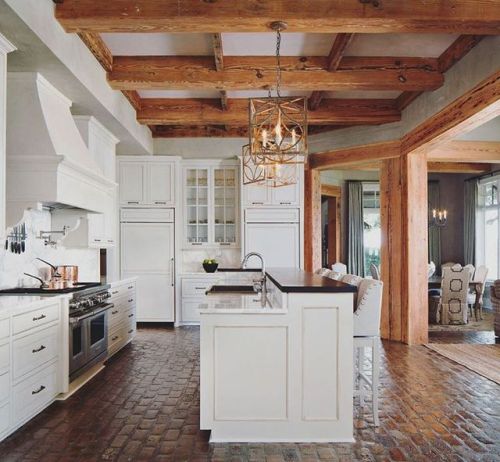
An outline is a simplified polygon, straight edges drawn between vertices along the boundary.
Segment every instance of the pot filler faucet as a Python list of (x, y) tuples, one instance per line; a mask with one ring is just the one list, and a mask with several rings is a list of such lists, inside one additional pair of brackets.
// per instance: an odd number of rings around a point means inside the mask
[(261, 277), (259, 281), (255, 281), (257, 286), (256, 289), (258, 289), (263, 295), (265, 298), (265, 283), (266, 279), (265, 268), (265, 262), (263, 256), (259, 253), (255, 252), (251, 252), (246, 254), (241, 264), (241, 269), (246, 269), (249, 259), (254, 256), (260, 259), (261, 263)]

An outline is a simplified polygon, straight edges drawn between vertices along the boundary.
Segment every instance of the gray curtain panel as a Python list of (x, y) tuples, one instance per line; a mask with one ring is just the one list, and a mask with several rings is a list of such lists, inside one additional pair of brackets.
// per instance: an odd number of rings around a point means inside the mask
[(351, 181), (347, 183), (348, 189), (348, 259), (347, 264), (349, 273), (364, 277), (364, 244), (363, 237), (364, 233), (363, 210), (363, 192), (362, 183), (358, 181)]
[(465, 183), (464, 192), (464, 256), (465, 264), (471, 264), (475, 265), (476, 218), (476, 211), (478, 195), (478, 189), (477, 180), (470, 180), (463, 182)]
[[(441, 229), (436, 226), (430, 226), (428, 236), (428, 254), (429, 262), (434, 262), (438, 271), (441, 266)], [(439, 181), (428, 181), (428, 209), (430, 214), (433, 209), (440, 209), (440, 192)]]

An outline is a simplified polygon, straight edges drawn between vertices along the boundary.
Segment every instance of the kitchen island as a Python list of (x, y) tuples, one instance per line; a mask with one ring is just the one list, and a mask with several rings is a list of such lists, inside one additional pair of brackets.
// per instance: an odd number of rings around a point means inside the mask
[(356, 287), (299, 270), (291, 269), (269, 269), (266, 273), (267, 294), (264, 301), (258, 293), (220, 293), (208, 296), (207, 302), (200, 306), (201, 318), (200, 336), (201, 364), (200, 370), (201, 388), (200, 429), (211, 430), (211, 442), (353, 442), (353, 297)]

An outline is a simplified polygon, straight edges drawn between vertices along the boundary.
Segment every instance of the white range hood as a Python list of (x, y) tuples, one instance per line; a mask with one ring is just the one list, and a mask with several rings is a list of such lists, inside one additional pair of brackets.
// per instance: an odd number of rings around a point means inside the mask
[(105, 212), (105, 198), (109, 189), (116, 187), (115, 183), (105, 178), (101, 170), (92, 157), (76, 125), (70, 110), (72, 102), (58, 91), (40, 73), (12, 72), (8, 74), (7, 89), (7, 225), (15, 224), (21, 217), (25, 209), (38, 207), (42, 204), (58, 207), (73, 207), (95, 212)]

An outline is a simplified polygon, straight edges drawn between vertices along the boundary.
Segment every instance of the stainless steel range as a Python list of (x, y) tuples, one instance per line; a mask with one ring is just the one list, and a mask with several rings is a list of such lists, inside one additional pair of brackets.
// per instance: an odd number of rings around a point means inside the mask
[(107, 357), (108, 320), (108, 309), (112, 308), (113, 304), (106, 301), (111, 295), (109, 291), (109, 285), (98, 285), (73, 292), (69, 305), (69, 368), (70, 382), (96, 364)]

